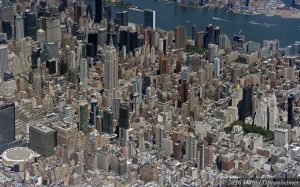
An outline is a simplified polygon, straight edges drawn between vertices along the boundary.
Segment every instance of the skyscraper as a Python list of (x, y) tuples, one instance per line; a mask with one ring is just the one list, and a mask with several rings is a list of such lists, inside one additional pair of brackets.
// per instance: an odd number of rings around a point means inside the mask
[(294, 97), (291, 93), (291, 95), (289, 95), (288, 100), (288, 124), (291, 124), (293, 127), (294, 119)]
[(82, 61), (80, 63), (80, 83), (84, 84), (82, 85), (85, 86), (86, 86), (87, 81), (87, 77), (88, 69), (87, 61), (86, 59), (82, 59)]
[(57, 131), (49, 127), (42, 125), (31, 125), (29, 129), (29, 148), (35, 151), (40, 154), (44, 157), (48, 157), (54, 154), (54, 148), (56, 147), (57, 143)]
[(5, 33), (6, 33), (8, 39), (11, 39), (12, 35), (12, 29), (11, 22), (10, 21), (2, 20), (2, 32)]
[(128, 26), (128, 13), (127, 11), (123, 11), (121, 12), (117, 12), (115, 15), (115, 24), (121, 26)]
[(219, 40), (221, 32), (220, 27), (219, 26), (215, 26), (214, 29), (214, 43), (218, 45), (219, 45)]
[(24, 21), (24, 36), (29, 36), (34, 39), (36, 39), (37, 33), (37, 24), (36, 15), (35, 13), (28, 10), (25, 12)]
[(220, 76), (220, 58), (216, 57), (214, 59), (214, 76), (215, 78), (219, 78)]
[(95, 0), (95, 21), (94, 19), (95, 23), (100, 23), (102, 19), (102, 0)]
[(104, 88), (109, 91), (112, 92), (115, 88), (115, 91), (118, 87), (118, 62), (116, 49), (114, 47), (112, 41), (112, 37), (110, 43), (105, 53), (105, 63), (104, 82)]
[(277, 127), (278, 119), (278, 114), (277, 103), (275, 93), (273, 93), (269, 98), (269, 125), (268, 129), (271, 131), (275, 131), (273, 130)]
[(0, 147), (4, 146), (4, 145), (14, 141), (15, 139), (15, 106), (12, 102), (12, 104), (8, 104), (0, 103), (0, 143)]
[(22, 16), (21, 15), (17, 15), (15, 18), (15, 37), (17, 42), (21, 40), (21, 38), (25, 37), (24, 36), (24, 21)]
[(175, 46), (177, 49), (184, 48), (185, 48), (186, 44), (186, 28), (183, 26), (177, 26), (175, 29)]
[(196, 38), (197, 31), (197, 27), (198, 26), (194, 25), (192, 27), (192, 39), (195, 40)]
[(144, 12), (144, 25), (147, 27), (152, 27), (154, 30), (156, 26), (156, 11), (148, 9), (145, 9)]
[(120, 104), (119, 119), (119, 126), (124, 129), (128, 129), (129, 127), (129, 112), (130, 108), (129, 103), (123, 102)]
[(88, 113), (88, 103), (84, 101), (79, 104), (79, 130), (85, 132), (85, 133), (89, 131), (88, 126), (89, 128)]
[(245, 121), (246, 118), (252, 115), (252, 86), (247, 86), (243, 88), (243, 96), (242, 100), (238, 103), (238, 108), (239, 120), (244, 121)]
[(215, 39), (214, 34), (214, 26), (211, 24), (209, 24), (206, 29), (207, 33), (207, 38), (208, 44), (213, 43), (214, 43), (215, 40), (213, 39)]
[(193, 133), (189, 133), (185, 138), (186, 144), (185, 150), (186, 152), (186, 156), (187, 160), (194, 161), (195, 163), (196, 159), (197, 143), (197, 141), (195, 135)]
[(113, 114), (111, 109), (109, 108), (105, 109), (104, 108), (103, 115), (103, 132), (105, 133), (112, 134), (113, 132)]
[(8, 66), (8, 50), (7, 45), (1, 44), (0, 47), (0, 83), (4, 78), (4, 73), (8, 71), (9, 67)]

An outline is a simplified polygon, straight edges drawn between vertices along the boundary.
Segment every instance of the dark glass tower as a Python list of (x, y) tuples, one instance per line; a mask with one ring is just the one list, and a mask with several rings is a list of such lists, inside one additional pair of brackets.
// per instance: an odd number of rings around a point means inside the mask
[(155, 29), (155, 11), (149, 9), (145, 9), (144, 12), (144, 25), (147, 27), (153, 27), (151, 28)]
[(291, 94), (288, 98), (288, 124), (291, 124), (293, 127), (294, 119), (294, 96)]
[(2, 29), (3, 33), (6, 33), (8, 39), (11, 39), (12, 35), (12, 27), (10, 21), (4, 21), (6, 20), (2, 21)]
[(214, 29), (214, 43), (218, 45), (219, 43), (219, 39), (221, 32), (219, 25), (218, 27), (217, 25)]
[(111, 6), (105, 6), (104, 9), (104, 15), (107, 20), (111, 20), (112, 16), (112, 11)]
[(113, 132), (113, 114), (111, 110), (112, 109), (105, 109), (103, 112), (103, 132), (105, 133), (112, 134)]
[(102, 0), (95, 0), (95, 17), (94, 22), (96, 23), (100, 23), (102, 19)]
[(1, 147), (14, 141), (15, 139), (15, 105), (13, 104), (0, 104), (0, 143), (0, 147)]
[(24, 22), (24, 35), (26, 36), (30, 36), (31, 38), (36, 39), (37, 33), (37, 25), (36, 14), (32, 12), (27, 10), (25, 13)]
[(211, 24), (209, 24), (206, 29), (207, 31), (207, 40), (208, 44), (213, 43), (214, 43), (214, 26)]
[(123, 128), (124, 129), (128, 129), (129, 127), (129, 111), (130, 107), (129, 104), (124, 102), (125, 103), (121, 103), (120, 106), (120, 110), (119, 115), (120, 113), (119, 120), (119, 127)]
[(238, 110), (239, 120), (241, 121), (245, 121), (246, 118), (252, 115), (252, 86), (248, 86), (243, 88), (243, 96), (242, 100), (238, 103)]
[(117, 12), (115, 15), (116, 19), (115, 17), (115, 23), (120, 26), (127, 26), (128, 24), (128, 12), (126, 11), (122, 11), (124, 12)]
[(88, 43), (94, 44), (93, 45), (94, 54), (93, 52), (94, 55), (91, 57), (94, 57), (97, 52), (98, 41), (98, 37), (97, 32), (92, 32), (88, 34)]

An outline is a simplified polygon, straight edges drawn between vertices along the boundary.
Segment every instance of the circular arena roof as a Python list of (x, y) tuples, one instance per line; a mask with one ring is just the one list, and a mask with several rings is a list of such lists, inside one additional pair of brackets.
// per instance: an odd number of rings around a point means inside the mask
[(13, 166), (13, 165), (25, 163), (25, 162), (33, 160), (35, 153), (34, 155), (34, 151), (26, 147), (13, 147), (15, 148), (11, 148), (3, 152), (2, 157), (3, 164), (7, 166)]

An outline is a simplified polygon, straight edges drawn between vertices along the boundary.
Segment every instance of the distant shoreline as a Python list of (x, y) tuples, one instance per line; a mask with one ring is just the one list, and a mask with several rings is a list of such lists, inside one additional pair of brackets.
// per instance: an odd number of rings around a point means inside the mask
[[(264, 15), (268, 17), (277, 16), (283, 18), (300, 19), (300, 11), (298, 12), (294, 12), (290, 10), (277, 10), (277, 11), (272, 13), (266, 12), (249, 12), (239, 11), (228, 9), (221, 8), (214, 6), (201, 6), (198, 4), (188, 3), (190, 4), (176, 3), (166, 0), (160, 0), (157, 2), (160, 2), (168, 4), (172, 4), (176, 6), (179, 6), (187, 8), (203, 9), (214, 10), (212, 9), (224, 10), (224, 12), (231, 12), (236, 14), (247, 15)], [(142, 9), (131, 3), (127, 3), (115, 2), (117, 3), (112, 3), (112, 6), (118, 7), (122, 7), (126, 9), (137, 10), (141, 11)]]

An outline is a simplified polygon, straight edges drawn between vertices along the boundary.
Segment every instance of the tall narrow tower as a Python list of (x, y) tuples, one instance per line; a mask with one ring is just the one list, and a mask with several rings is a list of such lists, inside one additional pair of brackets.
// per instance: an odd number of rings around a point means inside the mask
[(114, 47), (112, 41), (112, 37), (111, 37), (109, 46), (108, 46), (106, 51), (105, 52), (105, 64), (104, 83), (104, 88), (109, 91), (112, 92), (118, 88), (118, 62), (116, 49)]

